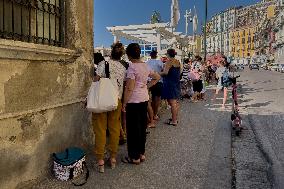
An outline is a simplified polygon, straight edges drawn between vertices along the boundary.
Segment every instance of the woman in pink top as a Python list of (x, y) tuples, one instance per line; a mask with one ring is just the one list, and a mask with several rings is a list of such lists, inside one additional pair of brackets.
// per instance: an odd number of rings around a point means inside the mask
[[(147, 64), (141, 61), (140, 58), (141, 50), (139, 44), (133, 43), (127, 47), (126, 52), (131, 63), (127, 71), (126, 83), (126, 87), (124, 93), (124, 98), (122, 107), (124, 112), (126, 110), (126, 123), (127, 135), (128, 157), (123, 158), (122, 161), (126, 163), (138, 164), (143, 161), (145, 161), (145, 147), (146, 139), (147, 117), (147, 105), (149, 100), (148, 89), (149, 88), (154, 85), (158, 82), (160, 78), (159, 74), (152, 71), (148, 68)], [(149, 84), (148, 81), (148, 77), (153, 78)]]

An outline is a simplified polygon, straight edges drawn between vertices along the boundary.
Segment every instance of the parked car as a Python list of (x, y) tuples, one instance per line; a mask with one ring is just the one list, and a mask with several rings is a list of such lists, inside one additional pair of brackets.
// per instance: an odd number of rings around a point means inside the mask
[(270, 68), (271, 71), (278, 71), (279, 65), (280, 64), (275, 63), (273, 64), (272, 65)]
[(282, 73), (284, 73), (284, 64), (279, 64), (278, 71)]
[(242, 64), (238, 64), (236, 65), (237, 69), (244, 69), (244, 67), (245, 69), (244, 64), (240, 63)]
[(250, 70), (254, 69), (258, 69), (259, 71), (259, 65), (257, 64), (250, 64), (249, 66)]

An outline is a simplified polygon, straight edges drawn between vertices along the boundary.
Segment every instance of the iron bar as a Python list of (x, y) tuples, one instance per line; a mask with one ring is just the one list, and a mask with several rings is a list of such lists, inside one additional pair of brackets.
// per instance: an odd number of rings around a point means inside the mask
[(35, 17), (36, 21), (35, 20), (36, 28), (36, 37), (35, 35), (36, 39), (36, 43), (38, 43), (38, 37), (39, 39), (38, 32), (38, 12), (39, 6), (38, 5), (38, 1), (36, 1), (35, 8), (35, 15), (36, 19)]
[(31, 6), (31, 2), (29, 2), (28, 6), (29, 4), (28, 12), (29, 10), (29, 23), (28, 21), (29, 27), (29, 35), (28, 40), (30, 43), (32, 38), (31, 29), (31, 21), (32, 23), (31, 18), (31, 9), (32, 11)]
[(44, 32), (46, 31), (44, 31), (45, 27), (44, 16), (45, 18), (45, 7), (44, 2), (45, 1), (41, 0), (42, 8), (43, 23), (42, 27), (43, 31), (42, 30), (43, 35), (42, 38), (42, 42), (44, 45), (45, 41), (45, 36), (44, 38), (45, 34)]
[(15, 17), (14, 12), (14, 1), (11, 2), (12, 10), (12, 31), (11, 35), (14, 40), (14, 35), (13, 34), (15, 33), (15, 29), (14, 18)]
[(54, 14), (55, 16), (54, 15), (55, 29), (54, 28), (55, 35), (55, 39), (54, 37), (55, 43), (54, 43), (56, 46), (57, 36), (57, 0), (55, 0)]
[(3, 22), (2, 20), (3, 24), (3, 36), (4, 38), (5, 26), (5, 18), (4, 20), (5, 16), (5, 0), (3, 0)]
[(64, 11), (63, 8), (64, 4), (63, 0), (59, 0), (59, 11), (60, 9), (59, 13), (60, 11), (59, 26), (59, 46), (62, 46), (63, 42), (63, 40), (64, 34), (63, 36), (64, 29), (63, 25), (66, 25), (62, 23), (64, 23), (63, 17), (65, 17)]
[(49, 43), (50, 45), (52, 40), (51, 37), (51, 11), (52, 13), (51, 8), (50, 0), (49, 1), (48, 9), (49, 19)]
[(20, 12), (21, 22), (20, 20), (21, 24), (21, 40), (25, 40), (23, 38), (23, 10), (22, 12), (23, 7), (21, 6)]

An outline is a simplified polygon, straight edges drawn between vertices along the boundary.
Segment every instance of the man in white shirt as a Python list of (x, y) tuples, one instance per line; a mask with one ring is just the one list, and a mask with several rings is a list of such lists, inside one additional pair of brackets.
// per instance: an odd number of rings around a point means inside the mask
[[(152, 95), (152, 106), (153, 112), (154, 114), (153, 119), (156, 120), (159, 118), (158, 115), (158, 111), (161, 101), (162, 82), (162, 78), (158, 83), (149, 89)], [(150, 53), (151, 59), (147, 61), (147, 66), (148, 64), (149, 68), (158, 73), (161, 73), (163, 69), (164, 65), (162, 61), (158, 59), (157, 58), (157, 51), (153, 51)]]

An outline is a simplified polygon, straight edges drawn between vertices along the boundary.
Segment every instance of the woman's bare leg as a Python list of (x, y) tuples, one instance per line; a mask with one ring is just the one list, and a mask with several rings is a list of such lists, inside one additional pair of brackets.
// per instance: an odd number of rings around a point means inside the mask
[(154, 127), (155, 126), (154, 121), (154, 116), (153, 109), (152, 108), (151, 103), (149, 100), (147, 108), (149, 121), (148, 127)]
[(159, 109), (161, 102), (161, 97), (156, 96), (153, 98), (152, 105), (154, 117), (155, 118), (157, 118)]
[(224, 94), (222, 107), (224, 110), (225, 106), (227, 99), (228, 92), (228, 88), (225, 87), (224, 90)]
[(169, 103), (171, 107), (172, 119), (172, 123), (177, 124), (178, 109), (178, 104), (177, 100), (173, 99), (169, 99), (171, 100), (168, 100), (168, 104)]
[(216, 88), (216, 90), (214, 94), (212, 99), (210, 100), (213, 102), (215, 102), (216, 99), (218, 94), (219, 94), (220, 89), (218, 88)]

